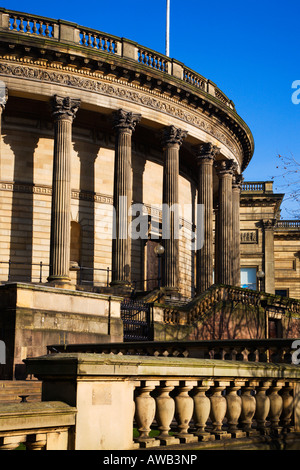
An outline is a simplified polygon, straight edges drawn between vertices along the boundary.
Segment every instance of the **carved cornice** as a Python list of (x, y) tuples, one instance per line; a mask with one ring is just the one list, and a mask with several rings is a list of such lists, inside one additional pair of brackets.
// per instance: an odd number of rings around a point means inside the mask
[(59, 120), (66, 119), (72, 121), (75, 117), (77, 111), (78, 111), (80, 104), (80, 99), (75, 99), (68, 97), (63, 97), (56, 95), (52, 98), (52, 114), (55, 120)]
[[(230, 151), (236, 155), (242, 155), (243, 151), (242, 144), (234, 134), (221, 123), (216, 123), (212, 124), (208, 118), (196, 111), (192, 111), (191, 107), (186, 104), (166, 95), (162, 95), (154, 90), (150, 90), (124, 81), (108, 77), (102, 78), (100, 73), (90, 72), (86, 72), (84, 78), (79, 71), (73, 69), (60, 67), (60, 70), (56, 70), (41, 60), (38, 67), (21, 63), (9, 63), (2, 61), (0, 64), (0, 75), (16, 77), (36, 81), (46, 82), (88, 91), (110, 97), (114, 97), (122, 100), (140, 105), (157, 111), (179, 119), (199, 129), (225, 145)], [(15, 56), (11, 59), (16, 61)]]
[(187, 135), (187, 131), (183, 130), (172, 125), (163, 129), (162, 138), (162, 142), (163, 146), (173, 145), (177, 145), (181, 146), (181, 145), (183, 141), (186, 137)]

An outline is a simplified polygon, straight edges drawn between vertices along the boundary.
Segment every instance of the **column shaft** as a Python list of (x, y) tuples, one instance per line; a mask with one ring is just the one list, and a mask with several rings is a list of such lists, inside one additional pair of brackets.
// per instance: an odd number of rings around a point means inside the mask
[(129, 218), (129, 211), (132, 201), (132, 178), (131, 143), (132, 133), (141, 117), (140, 115), (130, 113), (123, 110), (118, 110), (114, 115), (114, 126), (116, 134), (115, 149), (115, 173), (114, 188), (115, 232), (113, 238), (112, 284), (117, 285), (130, 285), (131, 279), (131, 238), (128, 232)]
[(70, 246), (70, 215), (71, 193), (71, 154), (72, 132), (72, 123), (76, 113), (80, 104), (80, 100), (74, 100), (70, 98), (63, 98), (55, 96), (53, 100), (54, 132), (54, 148), (53, 171), (52, 196), (51, 223), (50, 260), (49, 282), (62, 283), (69, 282)]
[[(198, 247), (196, 254), (197, 258), (197, 266), (196, 287), (197, 295), (208, 289), (213, 283), (213, 164), (215, 155), (219, 152), (219, 149), (215, 146), (209, 143), (196, 147), (196, 156), (199, 170), (198, 177), (198, 211), (204, 211), (203, 221), (204, 225), (202, 233), (203, 239), (203, 246)], [(197, 227), (197, 236), (200, 236), (201, 227), (198, 227), (200, 220), (198, 216)]]
[(218, 227), (218, 232), (216, 235), (218, 238), (217, 247), (218, 245), (218, 252), (216, 256), (218, 260), (218, 271), (216, 274), (216, 282), (220, 284), (225, 284), (232, 285), (233, 280), (232, 273), (233, 264), (232, 261), (233, 256), (232, 249), (232, 199), (232, 179), (234, 168), (234, 162), (230, 160), (216, 162), (216, 167), (219, 178), (219, 209), (217, 213), (219, 218), (217, 225)]
[(179, 245), (179, 209), (178, 205), (179, 199), (178, 185), (179, 171), (179, 150), (183, 140), (186, 136), (187, 132), (171, 126), (164, 129), (163, 139), (164, 159), (163, 192), (163, 237), (165, 252), (163, 260), (163, 286), (169, 290), (171, 296), (178, 291)]

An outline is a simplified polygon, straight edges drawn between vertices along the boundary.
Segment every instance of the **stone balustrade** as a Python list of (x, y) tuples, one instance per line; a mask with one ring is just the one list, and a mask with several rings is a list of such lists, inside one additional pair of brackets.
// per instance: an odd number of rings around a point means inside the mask
[(42, 392), (42, 401), (58, 399), (73, 407), (76, 401), (77, 414), (73, 444), (75, 449), (86, 449), (119, 450), (173, 446), (184, 449), (188, 446), (200, 449), (212, 445), (241, 446), (250, 444), (255, 448), (267, 442), (284, 446), (295, 445), (299, 437), (300, 415), (299, 392), (300, 370), (297, 366), (191, 358), (124, 356), (105, 354), (66, 353), (26, 359), (27, 370), (43, 381)]
[[(139, 66), (159, 71), (181, 80), (191, 86), (201, 90), (214, 97), (217, 102), (222, 104), (231, 109), (235, 110), (234, 104), (214, 83), (195, 72), (190, 70), (182, 63), (144, 47), (132, 41), (80, 26), (76, 24), (61, 20), (51, 19), (35, 15), (8, 10), (4, 8), (0, 8), (0, 31), (13, 34), (19, 34), (33, 38), (41, 38), (46, 39), (53, 43), (72, 44), (77, 47), (82, 47), (93, 52), (107, 53), (109, 55), (133, 60), (139, 64)], [(104, 60), (101, 56), (100, 60)]]
[(15, 404), (0, 403), (0, 450), (14, 450), (20, 447), (27, 450), (67, 450), (75, 423), (76, 409), (58, 401), (53, 402), (31, 403), (27, 402)]
[(151, 356), (158, 357), (177, 357), (194, 358), (215, 359), (240, 361), (282, 363), (291, 364), (293, 352), (296, 354), (297, 346), (294, 339), (279, 339), (259, 339), (211, 340), (189, 341), (151, 341), (120, 343), (84, 344), (52, 345), (47, 347), (48, 354), (68, 352), (125, 355)]

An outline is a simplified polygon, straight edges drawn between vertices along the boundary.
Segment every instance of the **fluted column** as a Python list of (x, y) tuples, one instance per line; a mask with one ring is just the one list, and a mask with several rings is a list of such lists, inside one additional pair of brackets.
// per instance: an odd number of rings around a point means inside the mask
[(216, 245), (218, 247), (218, 251), (215, 256), (218, 261), (218, 270), (216, 273), (216, 283), (223, 284), (232, 285), (233, 280), (232, 275), (232, 224), (232, 180), (235, 167), (235, 163), (231, 160), (225, 160), (214, 163), (219, 179), (219, 208), (217, 214), (219, 218), (217, 223), (218, 231), (215, 236), (218, 237)]
[(232, 230), (232, 234), (233, 266), (232, 273), (233, 277), (232, 282), (234, 286), (240, 287), (240, 195), (241, 187), (243, 180), (242, 175), (234, 175), (233, 179), (232, 192), (232, 224), (233, 222)]
[[(170, 126), (164, 129), (162, 141), (164, 153), (163, 199), (163, 230), (162, 239), (163, 237), (165, 251), (163, 259), (163, 286), (169, 291), (170, 295), (175, 294), (178, 290), (178, 275), (179, 253), (179, 233), (178, 216), (179, 214), (178, 209), (179, 195), (178, 190), (179, 168), (179, 150), (183, 140), (186, 136), (187, 132), (172, 126)], [(171, 209), (175, 207), (175, 212)]]
[[(199, 168), (198, 175), (198, 205), (199, 203), (198, 210), (203, 210), (204, 212), (203, 217), (204, 229), (202, 233), (203, 239), (203, 246), (199, 246), (196, 253), (197, 259), (197, 266), (196, 285), (197, 295), (208, 289), (213, 283), (213, 165), (215, 157), (219, 152), (219, 148), (210, 143), (206, 143), (195, 147), (197, 163)], [(197, 226), (201, 220), (198, 217)], [(198, 229), (198, 237), (200, 232)]]
[(53, 170), (52, 195), (51, 224), (50, 259), (50, 268), (48, 281), (60, 285), (70, 281), (69, 275), (70, 261), (70, 216), (71, 194), (71, 154), (72, 132), (72, 123), (80, 104), (80, 100), (67, 97), (62, 97), (55, 95), (52, 101), (52, 113), (54, 120), (54, 147)]
[(128, 221), (129, 210), (132, 203), (132, 157), (131, 142), (132, 134), (137, 124), (141, 118), (141, 115), (129, 112), (119, 109), (114, 115), (114, 127), (116, 136), (115, 145), (114, 207), (115, 211), (115, 232), (113, 238), (112, 281), (112, 285), (130, 286), (131, 278), (131, 239), (128, 232), (129, 220)]

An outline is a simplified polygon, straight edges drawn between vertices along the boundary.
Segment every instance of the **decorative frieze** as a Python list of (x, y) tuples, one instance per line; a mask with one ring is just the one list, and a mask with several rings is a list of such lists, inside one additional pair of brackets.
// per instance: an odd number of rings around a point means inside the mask
[[(158, 111), (179, 119), (205, 132), (212, 137), (223, 143), (230, 151), (237, 155), (241, 155), (243, 151), (241, 144), (236, 138), (225, 129), (216, 124), (212, 125), (205, 117), (196, 112), (192, 112), (189, 106), (182, 103), (179, 106), (177, 101), (165, 95), (163, 96), (154, 90), (149, 90), (145, 89), (141, 86), (138, 91), (134, 85), (127, 82), (125, 87), (122, 82), (112, 78), (106, 77), (102, 80), (99, 80), (102, 74), (95, 72), (84, 71), (84, 77), (82, 77), (82, 71), (72, 68), (72, 73), (65, 73), (71, 69), (61, 65), (59, 71), (55, 70), (58, 66), (50, 63), (48, 64), (44, 61), (35, 66), (22, 63), (17, 64), (2, 62), (0, 64), (0, 75), (7, 76), (13, 76), (35, 81), (47, 82), (89, 91), (107, 96), (111, 96), (129, 102), (135, 103)], [(16, 57), (12, 56), (10, 59), (16, 61)]]

